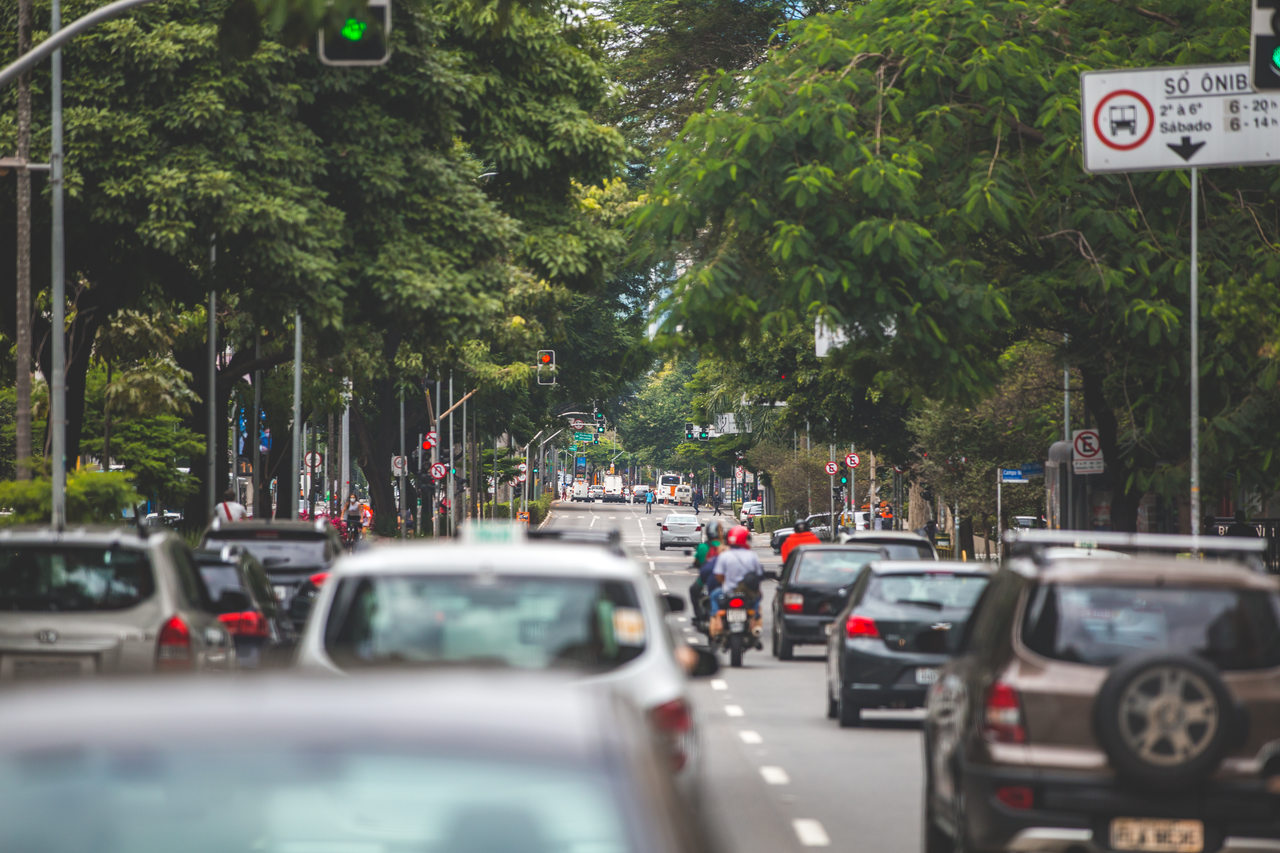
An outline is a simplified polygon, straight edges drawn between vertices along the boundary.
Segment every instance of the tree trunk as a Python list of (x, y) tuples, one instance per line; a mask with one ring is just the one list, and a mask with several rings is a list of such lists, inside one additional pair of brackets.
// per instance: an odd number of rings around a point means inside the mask
[[(17, 172), (17, 238), (15, 338), (16, 350), (16, 424), (15, 443), (16, 479), (27, 480), (31, 479), (32, 429), (31, 394), (32, 390), (31, 275), (31, 183), (29, 170), (21, 168)], [(30, 155), (31, 112), (30, 74), (24, 72), (17, 80), (18, 112), (17, 158), (25, 162)], [(32, 0), (18, 0), (18, 55), (25, 54), (31, 45)]]
[(1139, 491), (1131, 490), (1128, 486), (1134, 460), (1122, 455), (1118, 441), (1118, 420), (1113, 409), (1107, 403), (1102, 386), (1104, 377), (1093, 368), (1081, 367), (1081, 374), (1086, 410), (1091, 416), (1098, 432), (1104, 460), (1112, 483), (1111, 526), (1114, 531), (1136, 532), (1138, 508), (1143, 494)]
[(358, 461), (368, 483), (374, 528), (377, 533), (387, 536), (393, 536), (397, 534), (395, 496), (391, 481), (389, 463), (393, 453), (394, 424), (387, 418), (379, 418), (377, 432), (371, 431), (362, 407), (354, 401), (351, 408), (351, 431), (359, 449)]

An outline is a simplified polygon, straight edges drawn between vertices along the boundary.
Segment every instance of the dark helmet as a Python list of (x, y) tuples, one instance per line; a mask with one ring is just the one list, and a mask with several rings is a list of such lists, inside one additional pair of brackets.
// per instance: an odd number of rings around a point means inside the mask
[(796, 533), (802, 533), (810, 531), (810, 525), (808, 521), (804, 519), (796, 521), (793, 527), (793, 531)]

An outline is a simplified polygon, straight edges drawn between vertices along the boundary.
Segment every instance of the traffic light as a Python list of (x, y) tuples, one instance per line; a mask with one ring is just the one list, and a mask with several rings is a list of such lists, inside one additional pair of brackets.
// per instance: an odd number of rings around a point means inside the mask
[(839, 482), (842, 487), (847, 486), (849, 480), (849, 476), (847, 472), (842, 472), (839, 477)]
[(390, 56), (389, 42), (391, 29), (391, 0), (369, 0), (367, 7), (331, 22), (320, 29), (318, 37), (318, 56), (323, 64), (334, 66), (375, 66), (385, 64)]
[(694, 440), (694, 424), (686, 421), (685, 426), (686, 440)]
[(1253, 0), (1251, 49), (1250, 66), (1253, 87), (1259, 91), (1280, 91), (1280, 0)]
[(606, 432), (606, 428), (605, 423), (601, 422), (597, 424), (596, 432), (599, 434), (602, 434)]
[(605, 417), (604, 413), (599, 411), (594, 411), (594, 418), (598, 421), (604, 421)]
[(778, 379), (782, 381), (790, 381), (793, 377), (793, 371), (783, 368), (778, 371)]
[(705, 427), (699, 430), (698, 440), (705, 441), (709, 440), (709, 430)]
[(554, 350), (539, 350), (537, 354), (537, 384), (542, 385), (556, 385), (556, 363)]

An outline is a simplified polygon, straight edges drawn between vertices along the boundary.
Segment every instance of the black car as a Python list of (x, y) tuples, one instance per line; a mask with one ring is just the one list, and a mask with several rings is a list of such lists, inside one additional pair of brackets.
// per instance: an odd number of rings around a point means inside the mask
[(297, 630), (275, 595), (268, 577), (260, 562), (241, 546), (228, 545), (216, 551), (206, 550), (195, 551), (194, 556), (199, 572), (209, 592), (219, 619), (234, 641), (239, 669), (254, 669), (286, 663), (297, 640)]
[(883, 549), (873, 546), (851, 545), (806, 545), (794, 549), (783, 568), (773, 601), (772, 654), (783, 660), (791, 660), (795, 644), (825, 644), (826, 628), (844, 606), (853, 583), (864, 567), (872, 561), (887, 559), (888, 555)]
[(861, 709), (881, 707), (908, 708), (923, 707), (927, 688), (937, 680), (940, 667), (955, 651), (973, 607), (989, 581), (991, 568), (975, 563), (928, 561), (871, 562), (857, 577), (847, 604), (836, 618), (827, 638), (827, 714), (845, 728), (861, 724)]
[(913, 532), (884, 530), (861, 530), (843, 533), (838, 541), (848, 544), (868, 544), (886, 548), (892, 560), (939, 560), (937, 550), (932, 542), (923, 536)]
[(225, 523), (216, 517), (202, 538), (201, 549), (219, 550), (226, 544), (240, 545), (261, 562), (270, 580), (277, 601), (287, 608), (292, 595), (315, 573), (326, 571), (343, 552), (343, 544), (335, 527), (323, 518), (313, 521), (274, 520), (245, 520)]

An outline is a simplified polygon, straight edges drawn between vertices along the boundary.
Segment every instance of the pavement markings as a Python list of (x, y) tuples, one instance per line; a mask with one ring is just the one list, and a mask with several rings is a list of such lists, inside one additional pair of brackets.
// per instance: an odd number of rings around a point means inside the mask
[(738, 705), (725, 705), (725, 713), (730, 717), (741, 717), (745, 715), (745, 713), (742, 707)]
[(751, 730), (743, 730), (739, 732), (739, 736), (744, 744), (753, 745), (758, 745), (763, 742), (763, 738), (758, 732)]
[(651, 559), (648, 562), (650, 571), (652, 572), (656, 571), (655, 561)]
[(791, 824), (802, 846), (809, 847), (826, 847), (830, 845), (830, 839), (822, 825), (819, 821), (811, 819), (794, 819)]
[(727, 682), (723, 679), (712, 679), (709, 683), (711, 688), (714, 690), (727, 690)]
[(668, 589), (661, 575), (657, 574), (654, 574), (654, 577), (659, 588), (664, 593), (668, 591)]
[(775, 766), (761, 766), (760, 772), (765, 782), (771, 785), (788, 785), (790, 782), (789, 776), (783, 768)]
[(593, 514), (590, 521), (589, 528), (593, 528), (598, 520), (597, 516)]

